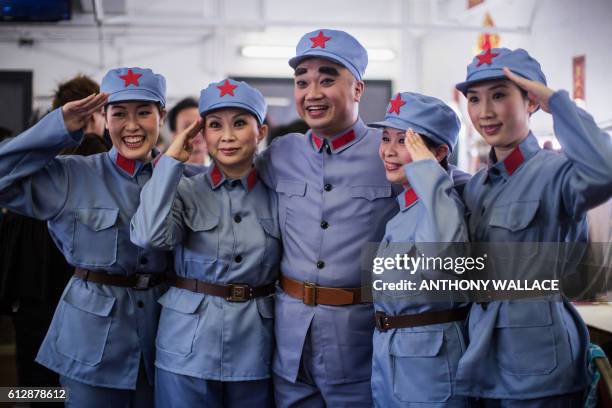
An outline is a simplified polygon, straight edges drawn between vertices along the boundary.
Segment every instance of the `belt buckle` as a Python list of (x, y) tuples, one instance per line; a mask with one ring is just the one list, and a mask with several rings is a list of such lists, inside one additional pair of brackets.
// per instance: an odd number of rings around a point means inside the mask
[(150, 288), (150, 286), (152, 279), (153, 275), (151, 274), (137, 274), (137, 279), (136, 283), (133, 288), (133, 289), (138, 290), (145, 290)]
[(234, 302), (244, 302), (248, 301), (251, 297), (251, 287), (247, 284), (243, 284), (233, 283), (228, 285), (230, 290), (230, 295), (226, 299), (227, 301)]
[(316, 304), (316, 297), (317, 285), (313, 283), (309, 282), (304, 282), (303, 285), (303, 289), (302, 300), (304, 304), (311, 306), (315, 306)]
[(376, 328), (381, 332), (386, 332), (388, 329), (387, 325), (388, 323), (387, 315), (384, 312), (380, 311), (375, 311), (375, 317), (374, 315)]

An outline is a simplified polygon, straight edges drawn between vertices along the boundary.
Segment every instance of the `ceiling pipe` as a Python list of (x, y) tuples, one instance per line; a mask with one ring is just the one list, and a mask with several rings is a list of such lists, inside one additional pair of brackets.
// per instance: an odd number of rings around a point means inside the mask
[(98, 38), (97, 40), (98, 44), (99, 64), (99, 68), (105, 67), (105, 58), (104, 35), (103, 25), (104, 17), (104, 11), (103, 7), (102, 0), (92, 0), (92, 4), (94, 13), (94, 17), (96, 24), (98, 34)]
[[(173, 21), (172, 17), (160, 18), (132, 18), (122, 16), (105, 18), (104, 25), (107, 30), (112, 29), (167, 29), (171, 31), (190, 31), (207, 30), (211, 28), (222, 30), (260, 30), (269, 27), (278, 27), (291, 28), (300, 27), (327, 26), (352, 28), (381, 31), (406, 29), (410, 31), (458, 31), (484, 33), (512, 33), (525, 34), (529, 33), (529, 27), (488, 27), (447, 23), (421, 23), (413, 22), (406, 28), (400, 23), (396, 23), (341, 21), (320, 21), (306, 22), (302, 20), (266, 20), (206, 19), (190, 19), (180, 18)], [(91, 29), (93, 25), (85, 23), (30, 24), (26, 23), (4, 23), (0, 28), (0, 33), (15, 26), (37, 29), (50, 28), (68, 30)]]

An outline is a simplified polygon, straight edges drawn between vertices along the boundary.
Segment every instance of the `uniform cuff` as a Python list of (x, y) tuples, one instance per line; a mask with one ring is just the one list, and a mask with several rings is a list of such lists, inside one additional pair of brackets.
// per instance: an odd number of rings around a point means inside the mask
[(552, 113), (559, 110), (559, 109), (563, 109), (567, 107), (567, 104), (575, 104), (571, 100), (567, 91), (563, 90), (558, 90), (553, 93), (550, 97), (548, 103), (550, 107)]
[(58, 120), (60, 125), (59, 126), (63, 129), (64, 133), (68, 135), (73, 143), (71, 145), (77, 146), (83, 141), (84, 135), (83, 128), (73, 132), (69, 132), (66, 126), (63, 118), (62, 107), (59, 107), (52, 112), (51, 115), (54, 115), (54, 119)]

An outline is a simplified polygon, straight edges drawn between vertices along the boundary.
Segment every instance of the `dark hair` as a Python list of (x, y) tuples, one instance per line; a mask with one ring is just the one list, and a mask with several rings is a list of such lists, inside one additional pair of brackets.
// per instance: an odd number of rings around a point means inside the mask
[[(521, 93), (522, 97), (526, 99), (528, 96), (528, 92), (509, 79), (504, 77), (505, 78), (497, 78), (512, 84), (518, 88)], [(493, 79), (488, 79), (476, 82), (474, 85), (489, 82), (497, 80), (495, 78)], [(467, 98), (467, 92), (470, 88), (468, 86), (468, 88), (464, 94)]]
[[(431, 149), (435, 149), (444, 144), (445, 143), (438, 143), (434, 141), (428, 137), (424, 135), (421, 135), (422, 138), (424, 142), (428, 149), (433, 150)], [(440, 161), (439, 162), (442, 167), (446, 170), (448, 170), (449, 163), (448, 162), (448, 157), (450, 153), (450, 149), (448, 154)]]
[[(53, 110), (70, 102), (82, 99), (94, 93), (99, 93), (100, 89), (99, 84), (89, 77), (80, 73), (79, 75), (65, 82), (59, 84), (53, 99), (52, 106)], [(105, 152), (110, 149), (105, 145), (101, 135), (86, 135), (83, 141), (79, 146), (75, 147), (66, 148), (61, 151), (59, 155), (78, 155), (85, 156), (97, 153)]]
[[(522, 97), (524, 100), (528, 100), (529, 99), (527, 91), (519, 86), (508, 79), (507, 81), (511, 82), (517, 87), (520, 92)], [(530, 118), (532, 114), (536, 112), (531, 112), (532, 113), (529, 113)]]
[(242, 111), (243, 114), (247, 114), (255, 119), (259, 127), (260, 126), (267, 125), (267, 118), (264, 118), (264, 119), (263, 123), (260, 123), (258, 118), (256, 114), (249, 110), (244, 108), (238, 107), (220, 107), (206, 112), (204, 116), (202, 116), (203, 119), (207, 119), (206, 118), (209, 114), (217, 112), (226, 109), (231, 108), (236, 109)]
[(193, 97), (189, 97), (183, 99), (176, 104), (168, 113), (167, 118), (170, 130), (173, 132), (176, 132), (176, 122), (178, 114), (183, 110), (191, 108), (198, 108), (198, 103)]
[[(79, 146), (75, 147), (68, 147), (63, 149), (60, 153), (60, 155), (72, 155), (87, 156), (100, 153), (106, 152), (110, 150), (104, 139), (98, 135), (92, 133), (88, 134), (85, 134), (83, 140)], [(112, 142), (110, 146), (112, 147)]]
[(0, 126), (0, 141), (1, 141), (12, 136), (13, 132), (10, 129)]
[(150, 104), (154, 104), (157, 108), (160, 114), (164, 111), (164, 107), (159, 101), (143, 100), (136, 99), (132, 100), (128, 100), (116, 101), (108, 103), (103, 107), (103, 112), (105, 115), (107, 111), (109, 106), (123, 103), (132, 102), (140, 102), (143, 104), (141, 105)]
[(94, 93), (99, 93), (100, 89), (99, 84), (89, 77), (85, 75), (80, 74), (72, 79), (58, 85), (58, 87), (54, 94), (52, 105), (53, 109), (57, 109), (59, 107), (64, 105), (69, 102), (82, 99)]
[(310, 129), (306, 122), (300, 119), (297, 119), (286, 125), (275, 127), (270, 131), (267, 142), (268, 144), (272, 142), (272, 140), (280, 136), (291, 133), (300, 133), (304, 134)]

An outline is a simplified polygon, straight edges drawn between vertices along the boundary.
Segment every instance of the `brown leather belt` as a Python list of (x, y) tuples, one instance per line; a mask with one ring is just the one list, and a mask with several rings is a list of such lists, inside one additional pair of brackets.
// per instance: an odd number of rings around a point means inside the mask
[(135, 274), (127, 276), (123, 275), (116, 275), (105, 273), (107, 272), (94, 271), (76, 267), (73, 277), (74, 276), (85, 281), (104, 284), (113, 286), (126, 287), (138, 290), (145, 290), (156, 286), (166, 280), (166, 275), (162, 273), (150, 274)]
[(190, 290), (190, 291), (215, 296), (222, 297), (231, 302), (245, 302), (254, 298), (268, 296), (274, 293), (274, 283), (257, 287), (252, 287), (247, 284), (232, 283), (224, 285), (205, 282), (199, 280), (180, 277), (176, 277), (171, 281), (171, 285), (180, 288)]
[(325, 305), (339, 306), (365, 303), (361, 298), (362, 288), (339, 288), (319, 286), (313, 283), (299, 281), (281, 275), (280, 284), (284, 292), (293, 297), (301, 300), (306, 305), (314, 306), (318, 304)]
[(375, 312), (375, 321), (376, 327), (379, 331), (384, 332), (390, 329), (414, 327), (465, 320), (468, 314), (470, 307), (466, 306), (459, 308), (436, 311), (431, 311), (418, 314), (408, 315), (387, 315), (381, 311)]

